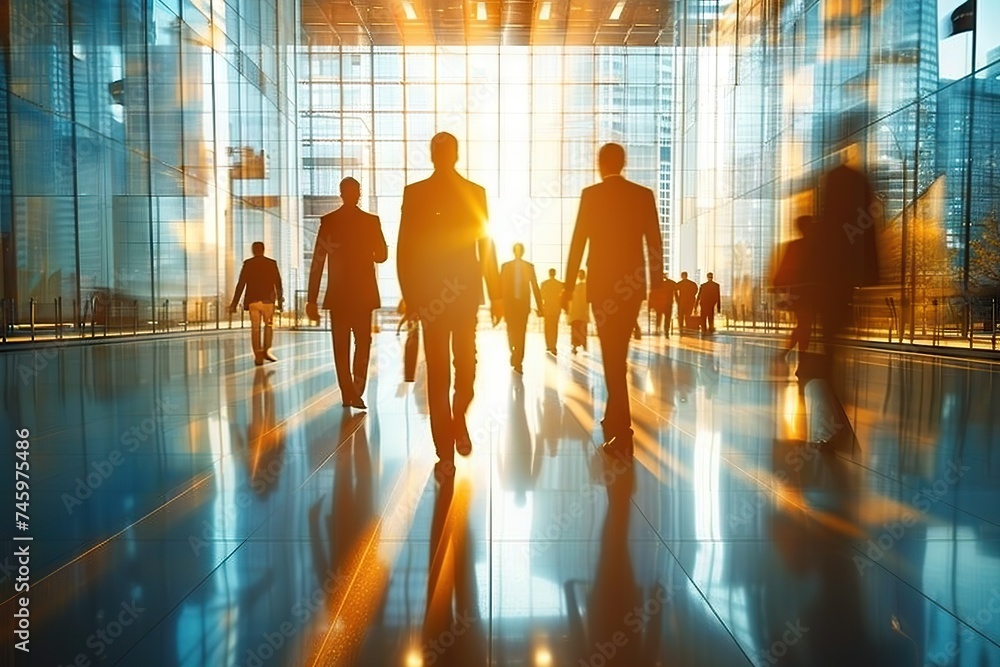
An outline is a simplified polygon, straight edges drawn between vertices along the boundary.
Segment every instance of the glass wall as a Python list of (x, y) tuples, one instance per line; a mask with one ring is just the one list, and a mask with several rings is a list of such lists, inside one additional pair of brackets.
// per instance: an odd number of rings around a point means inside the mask
[(654, 190), (660, 205), (663, 230), (669, 231), (671, 112), (671, 50), (649, 48), (469, 47), (428, 47), (310, 48), (300, 64), (302, 83), (299, 100), (305, 228), (303, 255), (311, 255), (319, 217), (339, 206), (339, 180), (350, 175), (362, 182), (362, 206), (380, 215), (390, 248), (390, 260), (377, 268), (385, 306), (393, 305), (400, 295), (395, 276), (394, 248), (404, 185), (431, 175), (429, 140), (438, 131), (452, 132), (460, 141), (459, 171), (488, 190), (492, 232), (502, 261), (512, 258), (512, 244), (521, 241), (541, 277), (553, 267), (561, 278), (582, 189), (597, 181), (596, 152), (602, 142), (617, 141), (627, 148), (626, 176)]
[(4, 57), (0, 70), (0, 96), (6, 108), (0, 115), (0, 230), (2, 237), (2, 291), (8, 316), (23, 322), (34, 299), (37, 321), (52, 321), (57, 299), (62, 301), (63, 322), (93, 319), (95, 309), (133, 305), (141, 326), (162, 327), (170, 322), (211, 318), (228, 304), (242, 257), (250, 255), (250, 242), (261, 239), (292, 281), (301, 267), (296, 127), (296, 49), (300, 27), (296, 0), (13, 0), (4, 6)]
[(879, 3), (833, 0), (781, 3), (765, 2), (717, 3), (714, 15), (696, 0), (678, 2), (676, 79), (676, 138), (673, 161), (674, 263), (701, 276), (713, 270), (722, 287), (730, 318), (749, 326), (776, 326), (789, 315), (778, 310), (768, 282), (776, 249), (795, 236), (793, 221), (799, 215), (816, 213), (821, 175), (839, 163), (851, 163), (867, 172), (878, 201), (862, 222), (872, 227), (879, 241), (879, 284), (859, 291), (856, 300), (858, 334), (937, 342), (942, 336), (995, 331), (1000, 260), (1000, 233), (996, 230), (1000, 196), (997, 178), (1000, 94), (1000, 6), (978, 2), (977, 28), (950, 20), (960, 0), (889, 0)]

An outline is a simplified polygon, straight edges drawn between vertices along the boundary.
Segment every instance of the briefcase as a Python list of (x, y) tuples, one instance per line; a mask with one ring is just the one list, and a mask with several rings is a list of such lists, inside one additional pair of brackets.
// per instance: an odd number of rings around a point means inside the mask
[(404, 382), (414, 382), (415, 380), (418, 357), (420, 336), (420, 325), (416, 322), (412, 322), (407, 325), (407, 333), (404, 345)]
[(686, 328), (695, 331), (699, 331), (704, 328), (705, 316), (698, 314), (692, 314), (687, 316), (686, 321)]

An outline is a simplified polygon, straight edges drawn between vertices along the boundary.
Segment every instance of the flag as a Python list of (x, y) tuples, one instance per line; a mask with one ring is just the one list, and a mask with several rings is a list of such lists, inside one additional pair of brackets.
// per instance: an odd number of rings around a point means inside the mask
[(948, 36), (953, 36), (961, 33), (974, 31), (976, 26), (976, 0), (967, 0), (952, 12), (951, 17), (951, 31)]

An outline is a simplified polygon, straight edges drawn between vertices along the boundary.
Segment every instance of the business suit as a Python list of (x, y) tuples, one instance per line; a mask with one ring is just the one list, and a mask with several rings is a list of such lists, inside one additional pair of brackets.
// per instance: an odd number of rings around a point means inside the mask
[[(334, 359), (338, 382), (344, 403), (352, 403), (362, 395), (366, 385), (371, 343), (371, 312), (381, 305), (374, 264), (385, 262), (387, 258), (387, 247), (378, 217), (363, 211), (353, 204), (346, 204), (340, 208), (322, 217), (317, 236), (309, 276), (307, 303), (317, 303), (323, 268), (327, 265), (327, 288), (322, 307), (330, 312)], [(352, 332), (355, 340), (353, 367), (350, 363), (350, 341)]]
[[(251, 343), (256, 365), (262, 365), (264, 358), (273, 359), (270, 354), (273, 338), (272, 320), (276, 302), (280, 304), (283, 299), (282, 283), (279, 270), (275, 260), (260, 254), (244, 260), (229, 310), (235, 310), (241, 296), (244, 296), (244, 310), (249, 311), (251, 323)], [(263, 322), (263, 340), (261, 340), (261, 326)]]
[[(468, 443), (465, 415), (473, 396), (476, 358), (475, 335), (478, 310), (484, 298), (483, 283), (485, 278), (491, 299), (498, 299), (499, 281), (495, 255), (487, 230), (487, 202), (485, 189), (448, 168), (438, 168), (428, 179), (408, 185), (404, 190), (398, 241), (397, 262), (399, 282), (407, 309), (420, 319), (424, 333), (424, 348), (427, 367), (427, 396), (433, 439), (441, 461), (453, 461), (456, 437)], [(454, 395), (449, 402), (452, 384), (450, 371), (452, 354), (454, 358)]]
[(697, 300), (698, 286), (695, 282), (687, 278), (684, 278), (676, 284), (676, 299), (678, 306), (678, 317), (680, 326), (682, 331), (689, 326), (688, 320), (691, 315)]
[(701, 285), (696, 298), (696, 301), (699, 306), (699, 314), (705, 318), (705, 330), (709, 332), (715, 332), (714, 321), (714, 316), (716, 311), (721, 312), (721, 297), (719, 284), (710, 279)]
[(558, 325), (561, 309), (560, 300), (562, 291), (564, 287), (563, 283), (552, 277), (542, 282), (541, 289), (546, 349), (555, 355), (557, 347)]
[(507, 333), (511, 366), (520, 372), (523, 360), (527, 325), (530, 309), (530, 300), (533, 293), (537, 308), (540, 312), (543, 303), (533, 264), (522, 259), (516, 259), (501, 265), (500, 274), (501, 294), (504, 306), (504, 317), (507, 323)]
[(662, 243), (653, 191), (617, 175), (607, 175), (602, 182), (584, 189), (572, 238), (565, 276), (577, 276), (584, 250), (589, 242), (587, 273), (587, 295), (593, 311), (601, 348), (608, 399), (603, 423), (605, 436), (628, 436), (632, 435), (627, 380), (627, 357), (630, 334), (636, 322), (641, 303), (647, 296), (646, 263), (643, 253), (643, 240), (646, 245), (651, 285), (656, 290), (662, 283)]

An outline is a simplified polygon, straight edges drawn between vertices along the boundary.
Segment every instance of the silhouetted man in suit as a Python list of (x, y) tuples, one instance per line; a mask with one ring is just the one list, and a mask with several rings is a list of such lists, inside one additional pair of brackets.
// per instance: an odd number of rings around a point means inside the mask
[(523, 373), (522, 365), (523, 361), (527, 322), (529, 317), (531, 295), (534, 294), (538, 315), (541, 316), (543, 303), (533, 264), (523, 260), (524, 248), (523, 244), (517, 242), (513, 247), (515, 259), (502, 265), (500, 272), (501, 293), (503, 302), (503, 316), (507, 323), (507, 334), (510, 352), (510, 363), (515, 372), (519, 374)]
[[(440, 461), (434, 468), (440, 479), (454, 473), (454, 450), (465, 456), (471, 453), (471, 442), (466, 423), (466, 411), (473, 397), (476, 358), (475, 335), (478, 310), (483, 301), (483, 280), (487, 284), (495, 325), (500, 311), (499, 279), (494, 248), (487, 231), (487, 202), (485, 189), (457, 174), (458, 142), (452, 134), (439, 133), (431, 140), (431, 157), (435, 171), (428, 179), (409, 185), (404, 189), (397, 254), (399, 283), (408, 309), (419, 317), (424, 331), (424, 348), (427, 367), (427, 396), (433, 439)], [(450, 397), (452, 356), (454, 360), (454, 396)]]
[(549, 269), (549, 278), (542, 283), (541, 288), (546, 350), (553, 355), (557, 353), (558, 326), (561, 307), (561, 294), (564, 287), (563, 283), (556, 279), (556, 269)]
[(706, 282), (701, 285), (696, 298), (697, 303), (699, 306), (699, 314), (705, 317), (705, 332), (715, 333), (714, 320), (714, 316), (716, 312), (721, 312), (721, 297), (719, 284), (713, 280), (713, 273), (708, 273)]
[[(330, 314), (335, 367), (344, 407), (366, 408), (362, 395), (365, 389), (370, 355), (372, 311), (381, 305), (374, 264), (385, 262), (387, 258), (387, 247), (378, 216), (362, 211), (358, 206), (361, 191), (359, 181), (349, 177), (341, 181), (340, 192), (343, 205), (321, 219), (310, 269), (306, 309), (309, 319), (319, 320), (317, 302), (324, 265), (328, 265), (327, 288), (323, 306)], [(352, 333), (355, 344), (352, 367), (350, 361), (350, 346)]]
[[(244, 261), (229, 310), (234, 313), (245, 288), (244, 310), (249, 311), (251, 323), (251, 344), (257, 366), (263, 365), (264, 360), (273, 361), (278, 360), (270, 350), (273, 340), (273, 316), (276, 304), (279, 310), (283, 301), (282, 284), (279, 270), (275, 260), (264, 256), (264, 242), (257, 241), (252, 244), (252, 257)], [(263, 321), (263, 340), (261, 340), (261, 325)]]
[(678, 283), (664, 276), (664, 288), (665, 296), (663, 310), (656, 310), (656, 335), (662, 331), (664, 336), (669, 336), (672, 328), (672, 318), (673, 304)]
[[(662, 245), (655, 199), (652, 190), (626, 180), (620, 175), (625, 163), (625, 151), (619, 144), (609, 143), (600, 148), (598, 160), (602, 182), (584, 189), (572, 238), (565, 276), (576, 276), (586, 247), (589, 241), (587, 293), (593, 311), (601, 348), (608, 398), (603, 425), (605, 440), (603, 448), (606, 453), (630, 457), (633, 449), (627, 378), (627, 358), (630, 334), (636, 322), (641, 303), (647, 297), (646, 264), (643, 254), (643, 240), (645, 240), (650, 272), (650, 287), (662, 290)], [(563, 293), (564, 305), (571, 301), (573, 287), (568, 284)]]
[(688, 272), (682, 272), (680, 281), (676, 283), (676, 299), (678, 306), (678, 315), (679, 323), (682, 333), (689, 325), (688, 320), (691, 315), (697, 299), (698, 285), (693, 281), (688, 278)]

